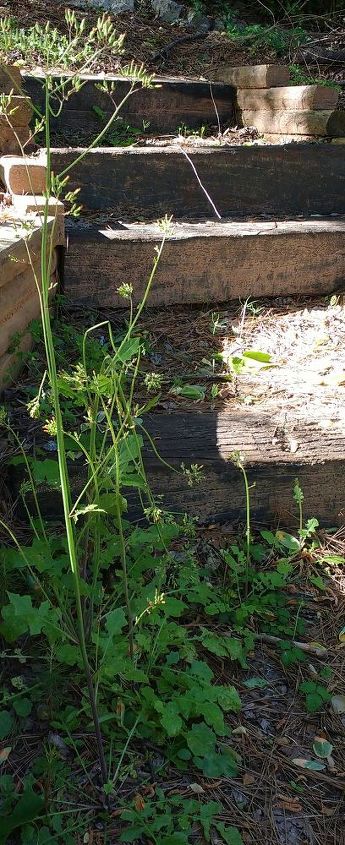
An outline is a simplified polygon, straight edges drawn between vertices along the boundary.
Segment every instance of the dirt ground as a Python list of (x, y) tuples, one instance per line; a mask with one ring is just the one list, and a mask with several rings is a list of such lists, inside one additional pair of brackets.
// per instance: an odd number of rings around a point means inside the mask
[[(250, 43), (242, 43), (217, 30), (211, 31), (203, 37), (187, 41), (180, 41), (181, 37), (193, 34), (193, 30), (181, 26), (168, 24), (161, 20), (153, 17), (151, 13), (144, 11), (133, 15), (125, 14), (116, 16), (115, 21), (118, 31), (126, 33), (125, 51), (120, 63), (126, 63), (133, 59), (137, 62), (144, 62), (147, 69), (161, 75), (177, 75), (198, 78), (203, 77), (210, 78), (218, 68), (225, 64), (232, 65), (298, 62), (293, 51), (280, 59), (271, 47), (263, 45), (256, 49)], [(47, 0), (25, 0), (24, 4), (17, 0), (1, 0), (0, 5), (0, 16), (13, 15), (20, 25), (26, 28), (37, 21), (43, 24), (48, 20), (63, 32), (66, 28), (64, 13), (67, 3), (51, 2)], [(301, 69), (306, 74), (311, 73), (340, 82), (345, 80), (344, 62), (331, 62), (324, 66), (316, 58), (313, 64), (300, 59)], [(327, 45), (332, 44), (339, 50), (345, 45), (345, 31), (341, 20), (334, 22), (334, 34), (327, 32), (323, 35), (323, 39), (327, 38)], [(108, 55), (98, 69), (115, 73), (119, 66), (119, 59)], [(98, 18), (98, 12), (88, 11), (87, 16), (91, 23)], [(76, 11), (77, 15), (82, 16), (82, 12)], [(318, 38), (320, 33), (314, 33)]]

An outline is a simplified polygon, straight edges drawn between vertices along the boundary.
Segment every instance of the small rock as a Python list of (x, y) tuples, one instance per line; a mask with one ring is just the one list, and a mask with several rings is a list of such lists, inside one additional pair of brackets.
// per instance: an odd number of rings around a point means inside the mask
[(70, 5), (76, 6), (85, 10), (92, 8), (97, 9), (115, 14), (120, 14), (126, 12), (134, 12), (134, 0), (70, 0)]
[(207, 16), (200, 14), (202, 13), (193, 12), (193, 10), (190, 10), (187, 15), (187, 19), (188, 25), (199, 32), (208, 32), (211, 27), (211, 20)]
[(153, 9), (160, 18), (168, 23), (176, 23), (179, 19), (184, 9), (183, 5), (172, 0), (151, 0), (151, 4)]

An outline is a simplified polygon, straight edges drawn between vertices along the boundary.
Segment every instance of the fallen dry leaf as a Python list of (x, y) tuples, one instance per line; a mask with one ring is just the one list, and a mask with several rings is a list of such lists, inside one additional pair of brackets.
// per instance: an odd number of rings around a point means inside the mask
[(294, 813), (298, 813), (303, 811), (303, 807), (298, 801), (297, 799), (291, 798), (285, 798), (275, 803), (275, 807), (281, 809)]
[(145, 802), (142, 796), (143, 795), (137, 794), (134, 799), (134, 805), (137, 812), (142, 812), (145, 808)]
[(243, 785), (248, 786), (246, 785), (251, 785), (255, 782), (256, 778), (255, 776), (249, 773), (245, 773), (242, 780), (243, 784)]

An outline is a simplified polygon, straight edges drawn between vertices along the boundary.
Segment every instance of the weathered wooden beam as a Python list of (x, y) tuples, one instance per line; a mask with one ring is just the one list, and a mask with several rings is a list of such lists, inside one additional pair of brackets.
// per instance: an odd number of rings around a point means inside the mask
[(10, 101), (8, 118), (4, 115), (0, 115), (0, 128), (4, 125), (8, 125), (8, 120), (13, 127), (26, 127), (29, 123), (32, 117), (33, 111), (33, 107), (30, 98), (26, 96), (11, 96)]
[[(202, 182), (223, 217), (252, 217), (263, 215), (295, 218), (299, 215), (345, 213), (345, 158), (342, 148), (323, 144), (302, 144), (285, 146), (261, 146), (217, 148), (205, 148), (201, 151), (188, 151)], [(176, 217), (214, 219), (214, 213), (198, 182), (191, 166), (181, 151), (175, 148), (113, 149), (94, 149), (70, 172), (69, 190), (80, 187), (79, 201), (90, 209), (112, 210), (114, 220), (144, 219), (153, 221), (167, 213)], [(74, 151), (67, 149), (54, 149), (52, 157), (52, 167), (57, 174), (74, 160), (80, 148)]]
[(242, 120), (244, 125), (250, 126), (254, 126), (262, 133), (280, 133), (287, 134), (341, 137), (345, 136), (345, 111), (338, 110), (332, 111), (325, 110), (319, 111), (274, 111), (266, 110), (259, 111), (255, 110), (251, 111), (246, 109), (242, 111)]
[(258, 111), (282, 110), (283, 109), (300, 111), (327, 110), (335, 109), (339, 98), (338, 91), (334, 88), (318, 85), (303, 85), (301, 86), (291, 86), (278, 88), (256, 89), (238, 89), (237, 94), (237, 101), (240, 108), (245, 110)]
[(27, 332), (20, 338), (17, 348), (12, 352), (7, 352), (3, 355), (0, 356), (0, 392), (8, 386), (15, 381), (23, 365), (23, 357), (30, 349), (33, 343), (31, 334)]
[(20, 195), (25, 194), (30, 194), (43, 195), (46, 188), (46, 159), (42, 157), (34, 158), (27, 156), (9, 155), (5, 155), (0, 158), (0, 177), (8, 192)]
[(31, 321), (39, 316), (40, 310), (39, 297), (35, 282), (35, 275), (40, 283), (40, 266), (36, 264), (35, 268), (28, 267), (20, 274), (15, 278), (14, 283), (10, 282), (0, 288), (0, 356), (4, 355), (7, 351), (14, 336), (22, 333), (27, 327)]
[[(182, 473), (170, 470), (158, 460), (146, 439), (144, 459), (150, 485), (155, 495), (162, 495), (164, 506), (172, 510), (198, 517), (201, 522), (216, 521), (245, 521), (245, 499), (242, 474), (232, 461), (233, 454), (239, 451), (246, 466), (250, 487), (252, 519), (274, 526), (298, 528), (298, 516), (292, 494), (294, 482), (297, 476), (304, 493), (304, 518), (315, 517), (326, 527), (343, 524), (345, 503), (345, 436), (341, 424), (328, 429), (315, 420), (299, 420), (290, 414), (286, 414), (284, 436), (277, 437), (277, 419), (255, 409), (242, 410), (199, 413), (150, 414), (144, 422), (160, 455), (176, 470), (180, 470), (182, 461), (187, 466), (194, 462), (203, 467), (203, 480), (191, 489)], [(62, 516), (62, 507), (59, 493), (44, 483), (39, 490), (39, 499), (43, 514), (55, 520)], [(70, 466), (73, 496), (77, 497), (85, 485), (86, 470), (85, 461), (75, 461)], [(137, 498), (129, 490), (127, 495), (130, 519), (142, 518), (142, 512)], [(11, 469), (14, 496), (18, 491), (23, 477), (21, 467)], [(294, 445), (289, 446), (290, 436)]]
[(19, 67), (14, 65), (1, 63), (0, 66), (0, 93), (8, 95), (13, 91), (15, 94), (20, 93), (22, 86), (22, 79)]
[[(120, 118), (114, 126), (115, 130), (128, 124), (141, 129), (144, 121), (149, 124), (148, 129), (149, 134), (175, 132), (183, 123), (190, 128), (197, 128), (204, 124), (217, 124), (217, 110), (221, 124), (229, 123), (234, 117), (235, 91), (229, 85), (184, 79), (156, 78), (155, 83), (158, 87), (151, 89), (138, 89), (128, 100), (121, 110)], [(58, 119), (52, 118), (52, 126), (62, 131), (73, 130), (80, 133), (86, 130), (94, 136), (94, 132), (101, 129), (114, 110), (110, 96), (96, 87), (103, 80), (98, 76), (90, 76), (82, 75), (83, 84), (78, 92), (74, 92), (64, 104)], [(22, 79), (26, 90), (35, 104), (42, 110), (44, 104), (43, 77), (26, 75)], [(107, 76), (106, 82), (115, 84), (115, 99), (118, 104), (128, 92), (131, 83), (120, 77)]]
[(281, 65), (267, 64), (262, 65), (230, 67), (222, 66), (216, 73), (216, 79), (238, 88), (244, 89), (269, 88), (279, 86), (286, 86), (289, 81), (289, 68)]
[(0, 122), (0, 155), (9, 154), (9, 155), (18, 154), (21, 152), (21, 148), (26, 146), (30, 140), (31, 134), (29, 126), (20, 126), (16, 128), (9, 126), (4, 120)]
[[(176, 303), (216, 302), (251, 296), (259, 297), (302, 294), (315, 295), (330, 293), (345, 282), (345, 221), (300, 221), (280, 223), (261, 221), (247, 223), (233, 222), (189, 224), (173, 224), (171, 237), (167, 240), (150, 295), (149, 305), (160, 306)], [(162, 236), (157, 225), (131, 225), (114, 228), (81, 223), (69, 229), (69, 243), (65, 268), (65, 293), (72, 299), (106, 307), (124, 307), (127, 303), (116, 293), (124, 278), (133, 284), (135, 303), (142, 301), (156, 246)]]

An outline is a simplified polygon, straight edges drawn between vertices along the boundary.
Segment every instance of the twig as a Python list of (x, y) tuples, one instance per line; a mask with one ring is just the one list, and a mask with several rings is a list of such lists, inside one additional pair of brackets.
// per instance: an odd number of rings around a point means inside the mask
[(205, 194), (215, 213), (217, 217), (221, 220), (222, 218), (215, 205), (213, 201), (202, 183), (195, 166), (193, 162), (190, 157), (184, 149), (180, 145), (180, 150), (187, 159), (191, 166), (193, 170), (199, 184), (201, 188)]
[[(320, 658), (327, 657), (328, 653), (327, 649), (323, 646), (317, 643), (307, 643), (291, 640), (292, 645), (297, 648), (304, 652), (315, 655)], [(278, 637), (272, 635), (264, 634), (255, 635), (255, 639), (271, 644), (280, 644), (284, 642), (284, 640)]]

